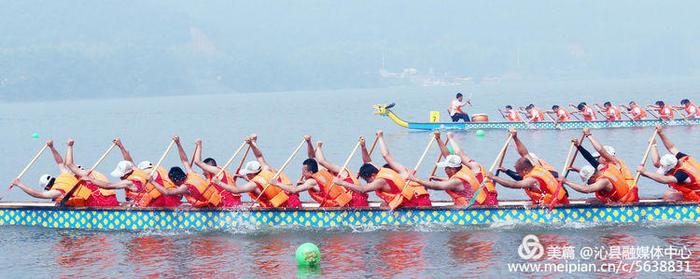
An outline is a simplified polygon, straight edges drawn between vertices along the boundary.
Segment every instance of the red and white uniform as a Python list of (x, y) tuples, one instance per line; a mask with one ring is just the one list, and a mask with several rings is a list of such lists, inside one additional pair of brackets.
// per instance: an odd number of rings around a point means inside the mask
[(457, 99), (453, 99), (448, 110), (450, 116), (454, 116), (457, 113), (465, 114), (461, 108), (467, 104), (467, 102), (462, 102)]

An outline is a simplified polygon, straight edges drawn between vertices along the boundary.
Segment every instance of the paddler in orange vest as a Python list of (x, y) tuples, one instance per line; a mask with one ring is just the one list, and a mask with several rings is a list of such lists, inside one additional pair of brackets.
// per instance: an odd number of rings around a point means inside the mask
[(674, 109), (682, 109), (686, 112), (685, 118), (689, 119), (693, 119), (700, 118), (700, 108), (693, 103), (693, 102), (688, 99), (684, 99), (680, 101), (681, 105), (682, 106), (674, 106)]
[[(314, 153), (314, 158), (320, 165), (326, 169), (332, 174), (337, 177), (340, 172), (342, 166), (329, 162), (326, 158), (323, 151), (323, 142), (318, 141)], [(368, 193), (359, 193), (351, 190), (353, 197), (349, 205), (351, 207), (364, 207), (369, 206), (368, 201)], [(358, 186), (361, 186), (361, 184), (354, 173), (349, 169), (346, 168), (339, 177), (347, 183), (351, 183)], [(361, 136), (359, 139), (361, 145), (365, 145), (365, 138)]]
[[(117, 138), (112, 142), (120, 149), (123, 159), (110, 174), (110, 175), (121, 180), (113, 184), (103, 183), (102, 187), (119, 188), (124, 188), (126, 191), (126, 200), (132, 205), (138, 207), (176, 207), (180, 205), (181, 196), (166, 196), (161, 194), (152, 184), (148, 182), (150, 173), (153, 167), (151, 163), (147, 161), (140, 162), (138, 167), (134, 165), (134, 161), (129, 152), (124, 146), (121, 139)], [(156, 172), (155, 179), (168, 188), (175, 188), (175, 186), (167, 177), (165, 170), (161, 168)]]
[[(472, 193), (477, 191), (477, 187), (483, 183), (483, 187), (473, 205), (498, 205), (497, 191), (492, 181), (488, 180), (484, 181), (487, 176), (487, 169), (481, 164), (470, 158), (463, 150), (455, 137), (454, 133), (450, 132), (447, 133), (447, 137), (450, 141), (451, 151), (445, 144), (440, 137), (440, 132), (435, 130), (434, 134), (439, 148), (443, 156), (446, 156), (452, 154), (459, 156), (463, 166), (467, 168), (463, 172), (467, 172), (471, 171), (476, 179), (477, 184), (475, 188), (472, 189)], [(446, 180), (445, 178), (437, 177), (431, 177), (430, 180)], [(472, 198), (473, 194), (469, 198), (470, 200)]]
[(177, 146), (180, 159), (184, 169), (176, 166), (171, 168), (168, 173), (168, 177), (174, 184), (176, 188), (168, 188), (163, 185), (153, 177), (149, 178), (148, 182), (152, 184), (162, 194), (168, 196), (175, 196), (184, 195), (190, 202), (193, 207), (210, 207), (219, 208), (225, 205), (222, 201), (222, 197), (219, 190), (211, 185), (207, 180), (199, 175), (193, 170), (188, 158), (180, 142), (180, 138), (176, 135), (173, 140)]
[[(242, 185), (238, 185), (234, 179), (231, 184), (220, 182), (221, 186), (233, 193), (248, 193), (253, 201), (257, 200), (260, 206), (264, 208), (301, 208), (302, 205), (297, 193), (287, 193), (271, 181), (277, 170), (268, 163), (257, 145), (257, 136), (253, 134), (245, 139), (256, 157), (256, 161), (248, 161), (240, 173), (248, 182)], [(277, 178), (277, 183), (291, 184), (290, 180), (283, 172)]]
[(671, 106), (667, 105), (662, 101), (660, 100), (655, 103), (655, 105), (649, 105), (649, 108), (656, 110), (659, 115), (659, 119), (666, 121), (673, 120), (674, 118), (674, 112)]
[(453, 200), (454, 205), (464, 207), (469, 205), (469, 202), (480, 184), (477, 180), (474, 174), (469, 167), (463, 165), (461, 158), (457, 155), (448, 155), (443, 161), (437, 163), (437, 167), (443, 168), (448, 177), (447, 179), (435, 181), (432, 181), (420, 179), (411, 174), (408, 173), (407, 180), (415, 182), (429, 189), (442, 191), (446, 191)]
[[(334, 182), (351, 190), (362, 193), (373, 191), (383, 200), (383, 206), (392, 205), (396, 208), (401, 207), (431, 206), (429, 195), (425, 188), (416, 183), (413, 183), (406, 186), (407, 181), (403, 178), (408, 176), (412, 171), (400, 164), (392, 157), (387, 148), (383, 138), (383, 133), (380, 129), (376, 134), (379, 146), (383, 156), (387, 163), (384, 167), (379, 168), (373, 164), (365, 145), (361, 143), (364, 163), (360, 169), (360, 177), (368, 183), (366, 185), (360, 186), (349, 183), (339, 179), (334, 179)], [(404, 195), (405, 198), (398, 197), (404, 188), (408, 191), (412, 191), (412, 197), (409, 198)]]
[(584, 102), (580, 102), (576, 107), (578, 110), (577, 114), (578, 113), (582, 115), (585, 121), (595, 121), (596, 119), (596, 115), (595, 111)]
[[(50, 149), (60, 173), (57, 177), (47, 174), (42, 175), (39, 180), (41, 187), (43, 187), (43, 191), (34, 190), (32, 187), (25, 185), (19, 178), (13, 181), (11, 186), (16, 186), (32, 197), (42, 199), (49, 199), (58, 203), (73, 187), (79, 187), (74, 193), (70, 200), (66, 202), (66, 206), (118, 206), (118, 202), (116, 201), (116, 197), (105, 199), (98, 189), (91, 189), (86, 186), (86, 181), (78, 179), (55, 148), (51, 139), (46, 144)], [(69, 146), (72, 146), (72, 141), (69, 141)]]
[[(319, 161), (316, 160), (317, 149), (321, 149), (322, 143), (318, 142), (318, 146), (315, 150), (312, 143), (311, 137), (307, 135), (304, 138), (307, 144), (307, 148), (308, 158), (303, 161), (301, 170), (303, 181), (297, 186), (277, 182), (272, 184), (284, 190), (289, 193), (298, 193), (304, 191), (308, 191), (309, 195), (322, 207), (343, 207), (368, 206), (366, 194), (357, 193), (339, 185), (333, 185), (333, 180), (337, 175), (341, 167), (324, 162), (326, 166), (332, 167), (335, 171), (323, 168), (319, 168)], [(348, 170), (345, 170), (345, 182), (360, 185)], [(361, 201), (352, 201), (357, 197)]]
[(622, 120), (621, 111), (610, 102), (608, 101), (603, 104), (603, 111), (606, 117), (607, 122), (608, 121), (618, 121)]
[(202, 147), (202, 139), (196, 139), (195, 144), (194, 163), (202, 169), (204, 177), (210, 182), (210, 187), (214, 187), (220, 194), (222, 198), (222, 203), (221, 207), (228, 208), (241, 206), (241, 198), (240, 194), (230, 192), (220, 185), (223, 183), (227, 183), (230, 181), (232, 184), (235, 179), (233, 175), (226, 170), (223, 171), (217, 178), (213, 177), (221, 172), (221, 168), (217, 166), (217, 162), (212, 158), (201, 159)]
[(566, 110), (562, 108), (558, 105), (553, 105), (552, 108), (552, 114), (553, 112), (556, 116), (557, 122), (563, 122), (570, 121), (571, 117), (571, 114)]
[(583, 193), (595, 193), (596, 198), (587, 200), (591, 203), (633, 203), (639, 201), (638, 195), (631, 189), (625, 181), (622, 175), (616, 168), (611, 165), (604, 165), (601, 170), (597, 170), (592, 166), (587, 165), (580, 169), (579, 173), (584, 184), (579, 184), (563, 178), (563, 183), (578, 192)]
[[(543, 168), (548, 171), (550, 171), (555, 178), (558, 178), (559, 176), (558, 172), (548, 163), (544, 160), (539, 158), (536, 154), (530, 152), (526, 146), (522, 142), (519, 138), (517, 134), (517, 130), (513, 128), (509, 128), (509, 133), (511, 133), (513, 142), (516, 146), (517, 151), (520, 156), (529, 160), (534, 166), (538, 166)], [(504, 172), (516, 180), (521, 179), (521, 178), (517, 173), (510, 170), (502, 169)]]
[(647, 114), (646, 111), (633, 101), (629, 101), (629, 107), (625, 107), (621, 105), (624, 108), (631, 114), (631, 118), (636, 121), (640, 120), (645, 119)]
[[(83, 187), (91, 191), (92, 193), (90, 198), (84, 198), (86, 200), (90, 199), (94, 200), (95, 206), (119, 206), (119, 203), (117, 199), (115, 189), (125, 189), (127, 188), (115, 187), (105, 187), (109, 182), (108, 178), (104, 175), (96, 170), (89, 172), (82, 167), (75, 164), (73, 159), (74, 141), (73, 139), (69, 139), (67, 143), (66, 158), (65, 163), (77, 178), (80, 178), (81, 182), (77, 186)], [(73, 194), (68, 202), (73, 202), (76, 198), (77, 200), (84, 199), (79, 195), (83, 194), (87, 195), (87, 191), (83, 192), (83, 188), (78, 188)]]
[(540, 122), (545, 120), (544, 117), (544, 113), (535, 107), (534, 104), (530, 104), (524, 109), (526, 109), (527, 117), (529, 122)]
[(520, 157), (515, 164), (515, 169), (518, 176), (523, 178), (520, 180), (512, 180), (501, 178), (489, 173), (488, 177), (497, 183), (509, 188), (523, 189), (530, 198), (533, 204), (544, 205), (548, 205), (556, 201), (557, 204), (568, 204), (569, 202), (566, 191), (558, 191), (558, 196), (554, 198), (554, 194), (559, 186), (559, 181), (553, 176), (551, 172), (540, 166), (535, 165), (526, 157)]
[(506, 105), (505, 108), (505, 116), (508, 121), (513, 122), (521, 122), (523, 121), (519, 113), (510, 105)]
[[(622, 175), (629, 188), (634, 190), (635, 194), (637, 190), (634, 181), (635, 179), (630, 169), (624, 161), (617, 157), (615, 149), (611, 146), (606, 145), (604, 146), (597, 141), (593, 136), (589, 128), (584, 128), (583, 131), (584, 136), (589, 139), (596, 152), (590, 156), (587, 156), (588, 152), (576, 141), (576, 145), (583, 156), (597, 170), (601, 170), (607, 166), (605, 165), (610, 165), (618, 170)], [(599, 164), (595, 164), (596, 161)]]
[(680, 151), (667, 137), (660, 126), (657, 126), (658, 135), (666, 148), (670, 153), (663, 156), (659, 157), (658, 149), (654, 148), (652, 158), (655, 167), (659, 167), (656, 172), (647, 171), (643, 166), (638, 166), (638, 171), (644, 176), (659, 183), (666, 184), (671, 188), (663, 196), (663, 200), (674, 201), (691, 201), (700, 202), (700, 163), (690, 156)]

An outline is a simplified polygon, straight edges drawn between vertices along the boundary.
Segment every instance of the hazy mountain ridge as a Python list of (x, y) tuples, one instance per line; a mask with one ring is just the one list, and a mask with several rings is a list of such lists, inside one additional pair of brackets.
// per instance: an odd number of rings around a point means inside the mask
[(302, 90), (391, 86), (410, 81), (381, 77), (382, 66), (393, 73), (413, 68), (423, 76), (448, 77), (500, 77), (562, 79), (700, 75), (700, 31), (694, 27), (700, 25), (694, 14), (700, 4), (694, 1), (676, 2), (665, 7), (653, 2), (627, 1), (597, 4), (584, 1), (569, 3), (550, 1), (527, 3), (505, 1), (470, 3), (460, 1), (432, 2), (355, 2), (341, 3), (321, 1), (299, 2), (292, 1), (250, 2), (209, 1), (203, 2), (175, 1), (11, 1), (3, 4), (0, 14), (0, 98), (9, 99), (157, 95), (174, 95), (207, 92)]

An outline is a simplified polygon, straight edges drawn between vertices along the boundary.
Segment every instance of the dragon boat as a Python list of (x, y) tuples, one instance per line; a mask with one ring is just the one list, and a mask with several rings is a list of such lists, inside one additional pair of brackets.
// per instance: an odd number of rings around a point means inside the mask
[(409, 122), (402, 119), (391, 110), (396, 104), (391, 104), (387, 105), (374, 105), (375, 114), (388, 117), (396, 124), (402, 127), (417, 130), (465, 130), (488, 129), (506, 129), (513, 128), (521, 130), (529, 129), (538, 130), (552, 130), (575, 129), (589, 128), (596, 129), (621, 128), (653, 127), (657, 125), (668, 126), (689, 126), (700, 125), (700, 119), (677, 119), (666, 121), (658, 119), (632, 120), (608, 121), (577, 121), (555, 122), (551, 121), (526, 123), (522, 122), (434, 122)]
[(375, 201), (365, 208), (319, 208), (318, 204), (306, 203), (299, 209), (275, 209), (249, 208), (250, 204), (243, 205), (245, 209), (139, 208), (120, 207), (116, 208), (83, 208), (58, 207), (51, 203), (18, 203), (4, 202), (0, 203), (0, 226), (29, 226), (66, 229), (109, 230), (141, 231), (146, 230), (187, 230), (202, 231), (247, 228), (354, 228), (369, 226), (407, 226), (436, 225), (457, 226), (488, 225), (501, 222), (509, 223), (540, 224), (591, 223), (599, 224), (618, 223), (665, 222), (698, 223), (700, 219), (700, 207), (698, 203), (690, 202), (669, 202), (647, 199), (634, 204), (587, 204), (582, 200), (572, 200), (571, 204), (558, 206), (552, 209), (540, 206), (534, 206), (528, 201), (501, 201), (498, 206), (462, 208), (452, 206), (452, 202), (434, 202), (434, 207), (403, 208), (391, 211), (380, 207)]

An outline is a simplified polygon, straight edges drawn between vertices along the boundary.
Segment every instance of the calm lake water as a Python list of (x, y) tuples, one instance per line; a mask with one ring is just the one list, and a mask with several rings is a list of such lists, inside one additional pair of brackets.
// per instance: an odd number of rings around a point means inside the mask
[[(136, 160), (157, 160), (174, 133), (179, 133), (190, 152), (197, 137), (204, 140), (204, 155), (224, 162), (247, 134), (258, 133), (259, 144), (270, 162), (279, 166), (307, 133), (324, 142), (328, 158), (341, 164), (360, 134), (370, 138), (376, 129), (384, 129), (390, 150), (400, 162), (412, 167), (427, 143), (431, 133), (408, 131), (372, 113), (372, 104), (396, 102), (395, 112), (406, 120), (427, 122), (430, 109), (443, 112), (456, 91), (461, 91), (468, 97), (473, 91), (474, 106), (469, 113), (487, 113), (493, 119), (500, 119), (495, 109), (506, 104), (526, 105), (532, 102), (546, 109), (554, 103), (603, 102), (627, 103), (631, 99), (647, 104), (661, 98), (674, 105), (685, 96), (700, 102), (699, 79), (641, 80), (482, 84), (466, 87), (434, 87), (375, 89), (316, 92), (287, 92), (220, 95), (206, 94), (191, 96), (96, 100), (37, 101), (22, 103), (0, 103), (1, 156), (0, 177), (9, 182), (49, 137), (54, 139), (62, 152), (66, 138), (75, 137), (76, 162), (90, 166), (116, 136), (121, 138)], [(525, 234), (537, 234), (544, 243), (565, 243), (575, 247), (609, 245), (682, 245), (695, 252), (691, 267), (700, 271), (700, 227), (693, 224), (655, 224), (616, 226), (574, 224), (563, 226), (500, 225), (491, 227), (401, 227), (328, 230), (262, 230), (252, 229), (212, 232), (102, 232), (13, 227), (0, 227), (0, 261), (6, 268), (0, 277), (54, 277), (58, 276), (139, 277), (288, 277), (295, 276), (352, 277), (472, 277), (517, 276), (507, 270), (506, 263), (521, 262), (516, 249)], [(523, 131), (521, 137), (531, 150), (558, 168), (563, 164), (570, 138), (580, 136), (580, 131)], [(599, 140), (616, 148), (618, 155), (631, 166), (639, 163), (652, 129), (594, 130)], [(457, 136), (469, 155), (487, 165), (492, 162), (506, 135), (506, 131), (488, 131), (482, 139), (464, 131)], [(298, 270), (294, 262), (294, 249), (303, 242), (317, 243), (324, 255), (320, 270)], [(668, 128), (668, 134), (681, 150), (690, 154), (700, 154), (697, 138), (700, 127)], [(35, 185), (40, 174), (57, 172), (50, 156), (44, 156), (23, 180)], [(667, 187), (642, 179), (640, 196), (659, 197)], [(121, 156), (115, 151), (98, 169), (105, 174), (111, 171)], [(524, 199), (523, 192), (500, 187), (499, 199)], [(298, 177), (303, 156), (298, 156), (286, 172), (293, 177)], [(33, 200), (14, 188), (4, 200), (21, 201)], [(673, 273), (633, 274), (644, 277), (678, 277)], [(511, 166), (518, 155), (511, 148), (504, 165)], [(173, 152), (164, 164), (171, 167), (179, 162)], [(432, 192), (431, 196), (438, 201), (448, 199), (444, 193)], [(431, 164), (424, 164), (418, 173), (426, 176)], [(358, 155), (350, 166), (356, 170), (361, 163)], [(434, 149), (426, 162), (432, 162), (438, 153)], [(574, 274), (578, 276), (600, 277), (606, 274)], [(42, 136), (38, 141), (31, 138), (34, 131)], [(572, 192), (574, 198), (587, 197)], [(303, 193), (302, 199), (311, 200)]]

